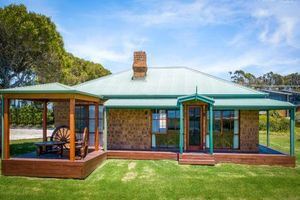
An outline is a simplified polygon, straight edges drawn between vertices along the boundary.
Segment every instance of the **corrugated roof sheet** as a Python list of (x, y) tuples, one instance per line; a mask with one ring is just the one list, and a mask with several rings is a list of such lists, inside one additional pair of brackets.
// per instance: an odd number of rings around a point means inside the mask
[(76, 88), (91, 93), (105, 96), (109, 98), (116, 96), (180, 96), (194, 94), (197, 86), (198, 88), (198, 94), (205, 95), (210, 97), (223, 95), (232, 96), (265, 96), (266, 93), (261, 92), (215, 77), (190, 68), (182, 67), (165, 67), (163, 68), (148, 68), (146, 79), (138, 80), (132, 80), (133, 71), (130, 70), (106, 76), (74, 86)]
[[(217, 109), (258, 109), (263, 109), (261, 110), (268, 109), (290, 109), (294, 107), (294, 105), (288, 102), (279, 101), (270, 99), (262, 98), (258, 99), (248, 98), (243, 99), (215, 99), (214, 108)], [(109, 108), (176, 108), (178, 99), (176, 98), (169, 99), (111, 99), (105, 102), (104, 105)]]
[(77, 89), (73, 87), (69, 86), (59, 83), (56, 82), (54, 83), (40, 84), (36, 85), (20, 87), (5, 89), (0, 90), (0, 94), (15, 93), (33, 93), (37, 94), (42, 93), (68, 93), (81, 94), (89, 96), (100, 97), (97, 95), (93, 94)]

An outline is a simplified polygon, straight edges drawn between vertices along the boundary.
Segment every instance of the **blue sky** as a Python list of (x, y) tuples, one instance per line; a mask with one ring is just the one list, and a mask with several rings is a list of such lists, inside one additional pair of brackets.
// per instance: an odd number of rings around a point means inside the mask
[(188, 0), (184, 1), (154, 0), (119, 1), (73, 0), (39, 0), (23, 1), (1, 0), (0, 5), (2, 7), (11, 3), (24, 3), (29, 10), (49, 16), (57, 26), (58, 31), (62, 34), (66, 50), (75, 55), (102, 64), (113, 72), (116, 72), (131, 68), (133, 51), (142, 50), (146, 51), (148, 56), (148, 66), (154, 67), (165, 66), (188, 66), (227, 79), (229, 78), (228, 72), (238, 69), (242, 69), (253, 73), (257, 75), (271, 71), (284, 74), (300, 71), (300, 1), (296, 0), (270, 1), (206, 1)]

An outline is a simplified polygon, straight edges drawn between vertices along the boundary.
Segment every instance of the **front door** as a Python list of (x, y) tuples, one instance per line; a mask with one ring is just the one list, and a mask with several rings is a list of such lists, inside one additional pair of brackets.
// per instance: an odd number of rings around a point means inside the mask
[(202, 126), (202, 108), (199, 106), (189, 106), (188, 109), (188, 131), (187, 129), (188, 137), (188, 150), (202, 150)]

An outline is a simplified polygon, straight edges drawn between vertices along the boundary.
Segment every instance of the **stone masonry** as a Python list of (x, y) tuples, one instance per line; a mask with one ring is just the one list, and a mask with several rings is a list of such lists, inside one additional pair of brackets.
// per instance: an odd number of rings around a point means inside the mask
[(247, 152), (258, 152), (259, 148), (259, 115), (258, 111), (245, 111), (241, 110), (240, 113), (240, 151)]
[(55, 102), (54, 105), (54, 121), (55, 127), (61, 126), (64, 125), (69, 125), (69, 102)]
[(110, 109), (107, 116), (108, 120), (107, 119), (108, 131), (108, 149), (135, 149), (144, 150), (151, 149), (151, 111), (146, 109)]

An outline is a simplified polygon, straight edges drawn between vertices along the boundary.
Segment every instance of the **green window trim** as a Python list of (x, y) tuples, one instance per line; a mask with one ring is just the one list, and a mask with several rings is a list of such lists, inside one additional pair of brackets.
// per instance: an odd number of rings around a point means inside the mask
[[(239, 126), (240, 122), (240, 117), (239, 110), (214, 110), (213, 119), (213, 125), (214, 129), (213, 133), (214, 149), (218, 149), (237, 150), (240, 148), (240, 130)], [(209, 132), (207, 129), (206, 138), (206, 148), (209, 148)], [(207, 120), (207, 127), (209, 124), (209, 120)], [(209, 119), (210, 115), (207, 115), (207, 119)]]

